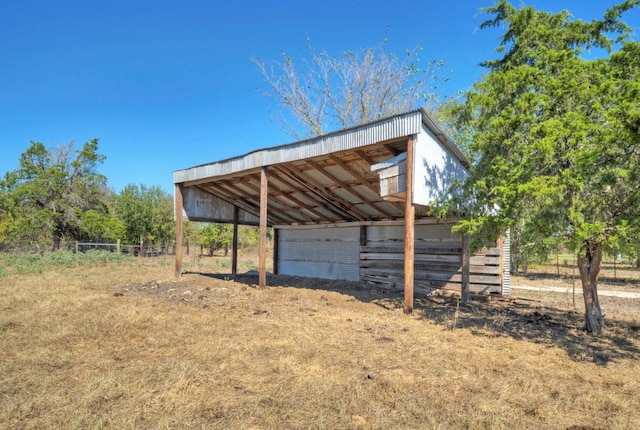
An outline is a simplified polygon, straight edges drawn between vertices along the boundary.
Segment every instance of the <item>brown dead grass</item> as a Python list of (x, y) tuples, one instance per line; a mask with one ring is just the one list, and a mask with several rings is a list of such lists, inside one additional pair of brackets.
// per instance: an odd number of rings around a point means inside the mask
[(11, 276), (0, 279), (0, 428), (80, 428), (325, 429), (572, 428), (640, 429), (640, 344), (637, 300), (607, 320), (607, 332), (597, 339), (581, 332), (582, 314), (564, 305), (545, 302), (545, 294), (522, 292), (512, 301), (473, 301), (469, 307), (457, 307), (457, 299), (445, 296), (417, 297), (413, 316), (402, 314), (401, 294), (372, 289), (361, 284), (271, 276), (267, 290), (256, 289), (257, 277), (245, 276), (232, 280), (201, 266), (178, 281), (173, 278), (173, 267), (165, 260), (148, 259), (101, 267), (49, 271), (39, 276)]

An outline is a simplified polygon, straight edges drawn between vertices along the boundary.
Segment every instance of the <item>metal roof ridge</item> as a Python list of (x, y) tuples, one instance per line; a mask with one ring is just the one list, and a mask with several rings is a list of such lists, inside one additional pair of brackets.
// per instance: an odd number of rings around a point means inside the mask
[(365, 123), (342, 129), (337, 130), (310, 138), (274, 146), (259, 148), (240, 155), (224, 159), (214, 161), (182, 169), (176, 169), (173, 173), (177, 172), (220, 163), (226, 163), (235, 160), (244, 158), (260, 152), (283, 149), (297, 145), (310, 144), (316, 141), (333, 137), (334, 136), (342, 134), (346, 134), (380, 123), (405, 116), (415, 114), (420, 112), (423, 116), (427, 115), (435, 124), (435, 119), (434, 121), (423, 108), (421, 108), (392, 115)]

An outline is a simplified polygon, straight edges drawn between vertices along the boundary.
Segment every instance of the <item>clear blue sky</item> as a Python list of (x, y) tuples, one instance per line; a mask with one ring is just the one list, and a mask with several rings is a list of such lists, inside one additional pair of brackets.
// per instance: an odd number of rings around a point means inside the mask
[[(266, 85), (250, 58), (277, 59), (282, 49), (295, 58), (305, 57), (307, 37), (316, 48), (333, 53), (377, 45), (387, 36), (389, 50), (399, 54), (420, 44), (423, 48), (421, 60), (442, 59), (452, 71), (451, 80), (443, 89), (447, 94), (466, 89), (481, 76), (480, 62), (494, 57), (501, 30), (478, 30), (478, 26), (486, 17), (478, 13), (482, 7), (493, 4), (493, 0), (383, 0), (352, 1), (338, 0), (310, 1), (300, 0), (246, 1), (163, 0), (0, 0), (0, 174), (18, 167), (19, 156), (34, 140), (52, 147), (74, 139), (78, 148), (89, 138), (100, 138), (100, 152), (108, 157), (99, 170), (108, 177), (109, 184), (117, 193), (129, 183), (159, 186), (172, 193), (172, 171), (238, 155), (259, 148), (288, 143), (294, 140), (269, 119), (274, 102), (260, 93)], [(567, 8), (575, 17), (587, 20), (600, 17), (612, 0), (531, 0), (512, 2), (555, 12)], [(640, 32), (640, 10), (636, 9), (627, 14), (625, 21)]]

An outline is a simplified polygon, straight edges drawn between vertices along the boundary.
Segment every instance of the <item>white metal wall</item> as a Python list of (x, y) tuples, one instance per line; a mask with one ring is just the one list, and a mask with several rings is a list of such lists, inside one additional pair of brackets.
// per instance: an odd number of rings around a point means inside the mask
[(346, 227), (295, 229), (280, 229), (278, 235), (278, 273), (288, 275), (355, 281), (359, 281), (359, 255), (360, 227), (356, 226)]
[(511, 288), (510, 283), (510, 230), (507, 230), (504, 235), (503, 248), (502, 252), (503, 252), (502, 258), (503, 270), (502, 294), (509, 297)]

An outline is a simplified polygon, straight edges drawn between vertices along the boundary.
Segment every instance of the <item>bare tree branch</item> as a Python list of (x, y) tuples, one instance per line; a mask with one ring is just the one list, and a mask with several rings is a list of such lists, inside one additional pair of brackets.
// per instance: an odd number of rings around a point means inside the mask
[[(358, 52), (345, 51), (337, 56), (331, 56), (325, 51), (318, 51), (308, 43), (309, 58), (296, 68), (291, 57), (282, 52), (280, 61), (266, 62), (259, 58), (252, 59), (270, 88), (265, 94), (275, 100), (279, 106), (279, 112), (271, 117), (297, 139), (321, 135), (331, 129), (344, 128), (365, 123), (423, 106), (432, 110), (438, 101), (436, 84), (447, 79), (438, 79), (444, 62), (434, 60), (423, 69), (419, 67), (421, 46), (409, 51), (400, 58), (385, 51), (386, 40), (372, 48), (362, 49)], [(293, 119), (297, 125), (292, 124)]]

